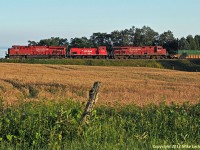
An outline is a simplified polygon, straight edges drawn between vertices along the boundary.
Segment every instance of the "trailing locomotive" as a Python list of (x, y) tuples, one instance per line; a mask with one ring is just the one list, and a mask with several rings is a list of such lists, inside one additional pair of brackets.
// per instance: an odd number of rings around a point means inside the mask
[(8, 53), (6, 57), (7, 58), (65, 58), (66, 56), (66, 48), (63, 46), (18, 46), (15, 45), (8, 49)]
[(144, 46), (142, 47), (113, 47), (113, 58), (117, 58), (128, 59), (138, 58), (149, 59), (162, 59), (167, 58), (167, 53), (166, 49), (165, 49), (161, 46)]
[(106, 58), (108, 57), (108, 53), (106, 49), (106, 46), (101, 46), (97, 48), (71, 48), (69, 53), (69, 57), (72, 58)]

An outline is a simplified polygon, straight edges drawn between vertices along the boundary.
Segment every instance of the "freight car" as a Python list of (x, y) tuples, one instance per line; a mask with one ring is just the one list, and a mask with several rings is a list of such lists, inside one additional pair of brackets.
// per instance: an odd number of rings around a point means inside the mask
[(108, 53), (106, 49), (106, 46), (101, 46), (97, 48), (71, 48), (69, 54), (69, 56), (67, 57), (74, 58), (106, 58), (108, 57)]
[(66, 54), (66, 48), (62, 46), (19, 46), (15, 45), (8, 49), (8, 53), (6, 57), (9, 58), (65, 58)]
[(112, 51), (113, 58), (124, 59), (131, 59), (135, 58), (144, 59), (163, 59), (167, 58), (167, 53), (166, 49), (165, 49), (161, 46), (143, 46), (141, 47), (113, 47), (113, 53)]
[(178, 50), (177, 58), (178, 57), (182, 59), (200, 59), (200, 50)]

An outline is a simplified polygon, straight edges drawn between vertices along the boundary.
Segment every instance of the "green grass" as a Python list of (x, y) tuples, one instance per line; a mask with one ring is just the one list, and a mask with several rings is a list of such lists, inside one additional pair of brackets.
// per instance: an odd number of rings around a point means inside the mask
[(123, 60), (115, 60), (95, 59), (0, 59), (0, 62), (15, 63), (20, 63), (39, 64), (52, 64), (71, 65), (79, 65), (98, 66), (122, 66), (141, 67), (147, 67), (156, 68), (171, 69), (184, 71), (199, 72), (200, 70), (200, 59), (174, 60), (147, 60), (143, 59)]
[(12, 106), (6, 107), (1, 101), (0, 106), (0, 149), (81, 149), (79, 150), (86, 149), (109, 149), (152, 149), (153, 145), (199, 145), (200, 137), (200, 103), (196, 104), (197, 105), (184, 104), (180, 106), (173, 104), (168, 106), (163, 103), (158, 106), (154, 105), (149, 105), (142, 108), (134, 105), (109, 107), (110, 106), (98, 106), (94, 111), (90, 119), (85, 125), (80, 125), (79, 123), (85, 104), (82, 104), (68, 100), (58, 103), (48, 100), (40, 102), (30, 102), (22, 103), (17, 106)]

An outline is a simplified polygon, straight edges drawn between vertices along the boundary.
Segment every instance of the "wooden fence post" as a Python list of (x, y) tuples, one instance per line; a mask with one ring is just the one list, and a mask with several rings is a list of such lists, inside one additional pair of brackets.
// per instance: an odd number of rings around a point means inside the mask
[(92, 88), (89, 92), (89, 99), (87, 103), (84, 111), (82, 115), (82, 117), (80, 123), (82, 124), (86, 122), (88, 117), (90, 116), (96, 103), (98, 99), (99, 90), (101, 85), (101, 82), (97, 82), (99, 81), (95, 82)]

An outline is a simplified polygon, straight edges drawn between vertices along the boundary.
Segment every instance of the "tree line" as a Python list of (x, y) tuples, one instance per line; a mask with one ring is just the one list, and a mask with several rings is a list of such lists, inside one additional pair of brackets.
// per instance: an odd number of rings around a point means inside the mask
[(162, 46), (167, 49), (168, 53), (173, 53), (177, 50), (200, 50), (200, 35), (194, 35), (196, 36), (189, 35), (185, 38), (186, 37), (183, 37), (179, 39), (174, 37), (173, 32), (169, 30), (160, 34), (148, 26), (144, 26), (141, 28), (137, 28), (133, 26), (129, 29), (125, 29), (120, 31), (118, 30), (114, 30), (113, 32), (109, 33), (102, 33), (100, 32), (94, 33), (89, 37), (91, 38), (83, 37), (79, 38), (75, 37), (76, 38), (71, 38), (69, 42), (67, 38), (52, 37), (48, 39), (43, 39), (38, 42), (29, 40), (27, 45), (36, 46), (65, 46), (69, 49), (72, 47), (96, 47), (101, 46), (103, 45), (107, 47), (108, 51), (111, 51), (113, 46), (153, 46), (158, 45)]

